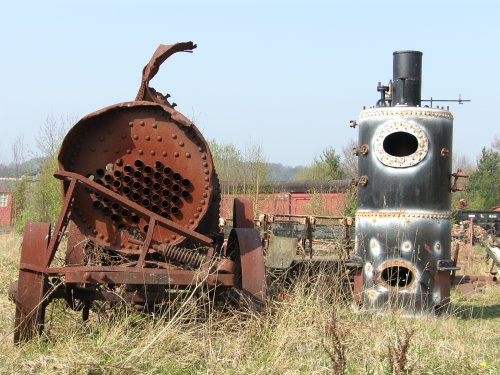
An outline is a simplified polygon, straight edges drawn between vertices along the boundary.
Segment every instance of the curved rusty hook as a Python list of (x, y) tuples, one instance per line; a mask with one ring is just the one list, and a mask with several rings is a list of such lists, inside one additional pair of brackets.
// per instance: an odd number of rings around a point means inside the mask
[(198, 46), (190, 41), (188, 42), (183, 42), (170, 45), (160, 45), (155, 52), (148, 64), (144, 67), (142, 77), (141, 85), (137, 95), (135, 101), (149, 101), (158, 103), (163, 105), (166, 104), (171, 107), (173, 106), (168, 102), (166, 97), (152, 88), (149, 87), (149, 82), (157, 73), (162, 63), (173, 54), (179, 52), (190, 52)]

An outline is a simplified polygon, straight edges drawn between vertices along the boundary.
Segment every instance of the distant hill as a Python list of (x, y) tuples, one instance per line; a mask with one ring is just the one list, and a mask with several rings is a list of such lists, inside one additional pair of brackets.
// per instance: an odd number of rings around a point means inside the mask
[(36, 176), (40, 169), (40, 165), (43, 159), (41, 158), (33, 158), (23, 163), (19, 167), (16, 174), (16, 165), (12, 162), (8, 164), (0, 164), (0, 177), (14, 177), (23, 175), (28, 176)]
[(291, 166), (285, 166), (280, 163), (267, 163), (271, 171), (270, 176), (270, 181), (289, 181), (299, 172), (306, 168), (303, 166), (289, 167)]

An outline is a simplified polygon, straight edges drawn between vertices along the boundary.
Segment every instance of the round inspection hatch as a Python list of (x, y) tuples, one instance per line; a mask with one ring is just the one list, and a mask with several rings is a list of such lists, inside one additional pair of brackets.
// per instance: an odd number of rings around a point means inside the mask
[(375, 149), (375, 154), (378, 160), (385, 165), (397, 168), (404, 168), (416, 165), (424, 159), (428, 152), (429, 143), (428, 138), (424, 131), (420, 126), (411, 123), (393, 122), (380, 128), (376, 133), (374, 137)]

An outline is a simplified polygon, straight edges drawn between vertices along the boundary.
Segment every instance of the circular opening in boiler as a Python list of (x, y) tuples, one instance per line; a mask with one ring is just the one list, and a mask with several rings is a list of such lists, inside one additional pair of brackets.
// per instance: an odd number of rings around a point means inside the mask
[(418, 140), (414, 135), (407, 132), (396, 132), (390, 134), (384, 139), (383, 144), (383, 148), (387, 154), (397, 157), (405, 157), (410, 155), (417, 151), (418, 147)]
[(381, 273), (381, 277), (389, 286), (394, 287), (405, 287), (411, 284), (414, 277), (413, 272), (409, 268), (401, 266), (391, 266), (384, 269)]

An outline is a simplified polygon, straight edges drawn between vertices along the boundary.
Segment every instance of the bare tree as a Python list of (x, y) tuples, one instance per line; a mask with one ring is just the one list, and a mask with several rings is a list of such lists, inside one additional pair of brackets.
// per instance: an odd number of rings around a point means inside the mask
[(495, 140), (492, 142), (492, 146), (493, 150), (498, 151), (496, 152), (500, 152), (500, 138), (497, 136), (495, 136)]
[(452, 157), (452, 170), (455, 171), (459, 169), (467, 173), (469, 173), (473, 171), (475, 167), (474, 165), (467, 156), (462, 154), (456, 153), (454, 153)]
[(12, 151), (14, 166), (14, 177), (19, 178), (23, 173), (23, 166), (26, 161), (26, 147), (23, 136), (18, 136), (12, 146)]
[(244, 163), (246, 171), (243, 175), (249, 194), (254, 194), (254, 208), (255, 212), (258, 212), (258, 198), (261, 186), (269, 179), (270, 171), (269, 166), (264, 156), (262, 146), (254, 143), (249, 143), (246, 147), (245, 152)]
[(351, 139), (342, 149), (342, 153), (341, 168), (343, 172), (345, 178), (349, 179), (353, 179), (357, 178), (358, 172), (358, 160), (354, 152), (354, 148), (358, 146), (355, 141)]
[(40, 126), (37, 137), (35, 138), (37, 146), (43, 158), (52, 158), (56, 157), (63, 139), (69, 127), (76, 121), (68, 116), (61, 116), (58, 120), (51, 114), (46, 117), (46, 118), (43, 124)]
[[(20, 232), (24, 227), (25, 223), (31, 221), (55, 222), (60, 212), (61, 206), (61, 192), (60, 181), (53, 177), (54, 171), (58, 168), (57, 155), (67, 128), (73, 121), (68, 117), (61, 117), (58, 121), (50, 114), (41, 126), (35, 139), (41, 159), (37, 171), (37, 176), (32, 180), (23, 179), (19, 181), (18, 185), (15, 192), (16, 206), (16, 217), (15, 226)], [(13, 147), (13, 153), (16, 166), (24, 163), (25, 159), (24, 144), (22, 141), (18, 141)]]
[(241, 178), (243, 158), (240, 151), (232, 144), (223, 144), (211, 139), (209, 143), (214, 163), (221, 185), (221, 192), (224, 194), (235, 194), (238, 190), (238, 184)]

